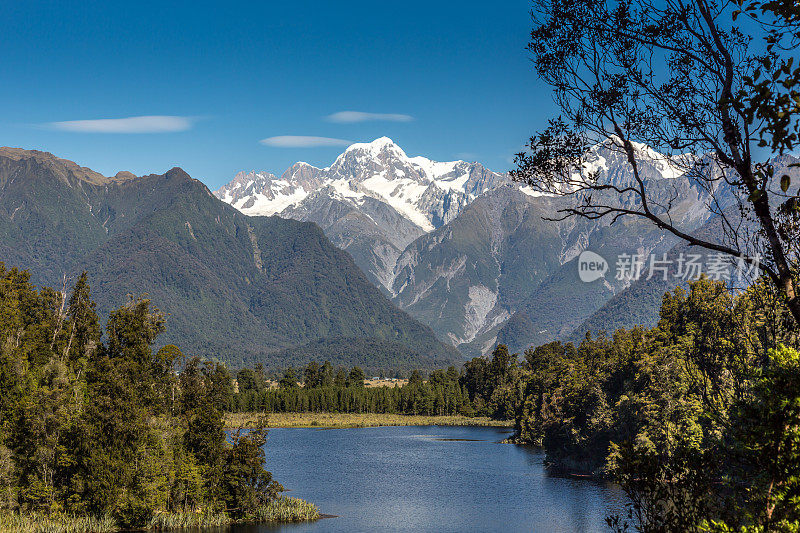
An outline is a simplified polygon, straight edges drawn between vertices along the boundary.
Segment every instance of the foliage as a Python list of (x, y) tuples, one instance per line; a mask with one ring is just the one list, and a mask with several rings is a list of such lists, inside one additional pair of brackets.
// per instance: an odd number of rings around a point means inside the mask
[[(553, 195), (574, 197), (576, 203), (554, 215), (561, 220), (575, 216), (593, 220), (604, 218), (612, 224), (622, 219), (639, 218), (693, 246), (715, 251), (756, 266), (779, 290), (796, 323), (800, 323), (800, 294), (793, 266), (797, 258), (800, 205), (795, 173), (776, 173), (781, 157), (796, 145), (800, 124), (800, 66), (795, 64), (800, 12), (796, 2), (750, 0), (690, 0), (686, 2), (663, 2), (655, 0), (533, 0), (533, 26), (529, 48), (538, 76), (552, 87), (562, 115), (529, 140), (529, 151), (518, 154), (514, 178)], [(677, 205), (653, 195), (658, 188), (648, 176), (647, 167), (655, 163), (669, 165), (684, 178), (699, 185), (709, 209), (723, 223), (725, 238), (719, 242), (682, 223)], [(627, 160), (630, 174), (623, 180), (607, 180), (586, 155), (599, 144)], [(667, 156), (663, 162), (660, 156), (646, 156), (650, 148)]]
[(789, 531), (800, 518), (800, 457), (796, 456), (800, 439), (800, 360), (796, 349), (797, 331), (785, 308), (764, 308), (762, 302), (780, 298), (768, 282), (759, 282), (740, 295), (732, 295), (723, 283), (702, 279), (664, 295), (659, 324), (651, 329), (618, 330), (612, 337), (587, 337), (577, 346), (556, 342), (526, 350), (522, 371), (525, 392), (517, 422), (517, 441), (543, 444), (549, 466), (556, 470), (589, 472), (618, 481), (631, 499), (628, 515), (608, 518), (610, 526), (621, 531), (632, 527), (644, 531), (695, 531), (742, 527)]
[[(401, 387), (364, 387), (364, 374), (356, 366), (344, 382), (327, 385), (307, 383), (301, 388), (292, 378), (291, 385), (282, 385), (276, 389), (269, 389), (260, 393), (240, 392), (234, 396), (230, 408), (235, 412), (264, 412), (273, 413), (296, 412), (342, 413), (377, 413), (427, 415), (473, 415), (474, 411), (468, 396), (460, 384), (458, 372), (452, 366), (448, 372), (436, 371), (426, 383), (421, 379)], [(320, 366), (313, 362), (309, 367)]]
[(230, 407), (233, 412), (251, 412), (256, 411), (274, 413), (295, 412), (374, 413), (439, 416), (444, 415), (489, 416), (497, 420), (510, 420), (514, 418), (523, 391), (515, 356), (510, 354), (504, 345), (499, 345), (490, 358), (476, 358), (466, 364), (462, 373), (453, 366), (431, 372), (426, 381), (418, 370), (413, 370), (406, 386), (389, 386), (365, 388), (365, 373), (358, 365), (349, 370), (341, 368), (335, 373), (331, 363), (327, 360), (321, 365), (313, 360), (301, 373), (305, 379), (302, 387), (298, 384), (295, 370), (290, 368), (285, 371), (277, 389), (263, 390), (263, 382), (255, 387), (240, 388), (240, 392), (233, 397)]
[(292, 412), (282, 413), (269, 413), (266, 417), (263, 412), (243, 412), (239, 413), (227, 413), (225, 419), (228, 427), (256, 427), (264, 418), (269, 428), (342, 428), (396, 426), (463, 426), (486, 427), (513, 427), (513, 421), (499, 421), (484, 417), (457, 415), (420, 415), (373, 413)]
[(426, 345), (413, 346), (409, 343), (368, 337), (340, 337), (336, 336), (314, 341), (302, 345), (290, 347), (264, 356), (255, 356), (251, 354), (242, 354), (241, 359), (235, 354), (225, 355), (226, 360), (231, 359), (236, 365), (253, 367), (262, 361), (269, 370), (277, 370), (286, 365), (297, 367), (305, 367), (309, 362), (329, 360), (335, 366), (348, 366), (357, 365), (371, 375), (386, 371), (393, 375), (407, 373), (415, 369), (431, 370), (462, 361), (463, 357), (452, 347), (444, 351), (444, 357), (441, 349), (436, 345)]
[(348, 386), (355, 387), (363, 387), (366, 376), (363, 370), (359, 366), (354, 366), (349, 373), (347, 382)]
[(267, 440), (267, 431), (261, 427), (244, 434), (240, 431), (235, 432), (232, 437), (232, 444), (225, 457), (222, 465), (221, 490), (228, 510), (234, 518), (245, 518), (252, 517), (262, 507), (277, 498), (283, 487), (272, 479), (271, 473), (264, 470), (263, 466), (265, 458), (264, 447)]
[(462, 383), (470, 399), (473, 403), (473, 412), (478, 415), (486, 415), (496, 419), (511, 419), (516, 417), (516, 411), (521, 401), (522, 390), (519, 378), (519, 370), (516, 359), (516, 354), (511, 355), (505, 345), (499, 344), (493, 352), (491, 359), (483, 358), (475, 358), (465, 364), (465, 368)]
[(118, 530), (118, 526), (111, 516), (106, 516), (97, 518), (85, 516), (77, 516), (60, 513), (49, 513), (45, 514), (36, 512), (23, 514), (17, 513), (0, 512), (0, 531), (19, 533), (109, 533)]
[(296, 498), (281, 496), (259, 507), (254, 515), (255, 521), (262, 522), (291, 522), (315, 520), (320, 517), (319, 509), (315, 505)]
[[(283, 490), (264, 468), (265, 429), (225, 436), (222, 417), (233, 396), (232, 378), (224, 365), (184, 358), (176, 346), (167, 346), (155, 352), (151, 349), (164, 328), (164, 316), (145, 299), (132, 299), (109, 315), (104, 343), (85, 273), (79, 277), (70, 295), (47, 288), (36, 290), (27, 273), (0, 265), (0, 478), (2, 522), (19, 520), (22, 530), (45, 528), (72, 530), (98, 516), (97, 529), (159, 527), (164, 516), (202, 511), (209, 516), (251, 517)], [(178, 377), (174, 369), (184, 366)]]
[(759, 369), (754, 377), (751, 395), (736, 402), (732, 423), (735, 442), (734, 456), (739, 467), (735, 475), (738, 481), (746, 480), (750, 484), (748, 496), (751, 504), (752, 521), (777, 529), (787, 528), (791, 524), (800, 525), (800, 354), (797, 350), (781, 345), (776, 349), (771, 349), (766, 366)]

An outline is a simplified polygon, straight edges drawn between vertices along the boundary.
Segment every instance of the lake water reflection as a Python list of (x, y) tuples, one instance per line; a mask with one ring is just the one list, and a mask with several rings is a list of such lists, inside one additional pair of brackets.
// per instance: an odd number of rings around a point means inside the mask
[(274, 531), (289, 532), (429, 531), (434, 532), (501, 531), (582, 532), (607, 531), (604, 516), (624, 508), (624, 495), (612, 485), (548, 476), (543, 468), (543, 453), (535, 448), (498, 443), (510, 434), (509, 429), (424, 426), (344, 429), (273, 429), (266, 447), (267, 467), (289, 491), (288, 495), (315, 502), (322, 512), (337, 516), (312, 523), (280, 526), (235, 526), (235, 533), (250, 533)]

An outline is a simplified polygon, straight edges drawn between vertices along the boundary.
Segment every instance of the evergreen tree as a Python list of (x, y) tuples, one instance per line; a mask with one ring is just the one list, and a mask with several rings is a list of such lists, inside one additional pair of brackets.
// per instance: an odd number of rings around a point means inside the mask
[(263, 448), (267, 440), (267, 431), (262, 428), (243, 434), (240, 430), (232, 435), (232, 444), (226, 452), (223, 465), (223, 471), (220, 482), (220, 488), (225, 500), (227, 508), (234, 518), (244, 518), (253, 510), (273, 499), (283, 490), (282, 486), (272, 479), (271, 473), (264, 469), (265, 452)]
[(334, 385), (338, 387), (345, 387), (347, 384), (347, 375), (346, 371), (341, 367), (337, 372), (334, 381)]
[(347, 387), (364, 387), (364, 383), (366, 376), (363, 370), (359, 366), (354, 366), (348, 375), (347, 382)]
[(297, 379), (293, 368), (289, 367), (285, 372), (279, 383), (280, 388), (297, 388), (298, 386)]
[(320, 365), (315, 361), (311, 361), (307, 366), (304, 371), (303, 375), (304, 381), (304, 387), (311, 388), (319, 386), (321, 383), (320, 369)]
[(332, 386), (334, 383), (334, 378), (333, 367), (329, 360), (326, 360), (320, 368), (319, 373), (319, 386), (326, 387)]
[(413, 370), (408, 380), (408, 384), (411, 385), (421, 384), (423, 381), (422, 376), (419, 371), (415, 369), (416, 370)]
[(99, 318), (96, 312), (96, 304), (91, 298), (91, 294), (87, 279), (87, 274), (84, 270), (78, 279), (72, 291), (67, 310), (67, 315), (71, 319), (70, 336), (66, 349), (71, 361), (80, 365), (85, 365), (89, 355), (99, 344), (102, 332)]
[(250, 392), (259, 393), (264, 391), (264, 383), (263, 378), (260, 378), (258, 373), (252, 369), (244, 368), (237, 373), (236, 377), (240, 393), (241, 392)]
[[(224, 512), (229, 502), (237, 501), (236, 516), (255, 516), (257, 506), (275, 497), (280, 487), (263, 468), (263, 453), (251, 448), (262, 442), (257, 436), (227, 444), (221, 414), (232, 405), (233, 392), (230, 374), (223, 365), (185, 359), (177, 347), (168, 345), (154, 353), (153, 344), (165, 325), (163, 315), (145, 299), (132, 299), (109, 315), (106, 342), (102, 343), (99, 323), (85, 273), (79, 277), (68, 299), (66, 293), (30, 285), (28, 273), (0, 266), (0, 390), (0, 510), (112, 515), (120, 527), (133, 528), (146, 525), (153, 513), (204, 508)], [(178, 383), (174, 368), (184, 364)]]

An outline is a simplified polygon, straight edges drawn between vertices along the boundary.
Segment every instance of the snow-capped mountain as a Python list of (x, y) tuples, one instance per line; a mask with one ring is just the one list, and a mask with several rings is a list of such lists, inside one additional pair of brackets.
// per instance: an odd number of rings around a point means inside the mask
[(214, 194), (225, 202), (229, 203), (245, 214), (256, 215), (270, 215), (279, 213), (287, 207), (295, 205), (301, 201), (312, 191), (321, 186), (320, 169), (303, 162), (298, 162), (284, 172), (280, 178), (268, 172), (239, 172), (231, 182), (217, 190)]
[[(439, 337), (469, 353), (479, 353), (490, 347), (509, 322), (522, 309), (531, 325), (515, 337), (522, 342), (534, 341), (525, 337), (530, 330), (552, 339), (569, 332), (626, 286), (614, 282), (584, 287), (574, 285), (574, 262), (583, 249), (598, 249), (611, 253), (646, 253), (669, 248), (673, 243), (648, 221), (639, 220), (609, 226), (610, 220), (593, 221), (570, 219), (556, 223), (542, 218), (557, 215), (558, 210), (574, 206), (575, 198), (543, 194), (511, 182), (507, 174), (494, 172), (475, 162), (436, 162), (423, 157), (410, 157), (388, 138), (383, 137), (370, 143), (353, 144), (326, 169), (298, 162), (279, 177), (265, 172), (242, 173), (214, 194), (249, 215), (274, 215), (317, 223), (335, 245), (348, 251), (360, 268), (400, 307), (433, 328)], [(689, 230), (708, 221), (707, 193), (686, 175), (687, 158), (664, 156), (643, 145), (635, 145), (641, 175), (652, 194), (651, 208), (658, 212), (668, 209), (674, 222)], [(609, 140), (592, 148), (586, 155), (583, 171), (597, 180), (623, 187), (634, 182), (626, 155)], [(633, 205), (638, 201), (631, 193), (620, 196), (607, 192), (608, 200)], [(573, 301), (562, 296), (574, 292)], [(576, 287), (592, 291), (574, 291)]]
[(507, 175), (489, 171), (479, 164), (462, 161), (438, 162), (420, 156), (410, 157), (388, 137), (382, 137), (369, 143), (352, 144), (327, 168), (317, 168), (302, 162), (294, 165), (279, 177), (267, 172), (238, 173), (232, 182), (216, 191), (216, 195), (246, 214), (255, 215), (268, 215), (279, 214), (287, 208), (297, 208), (313, 192), (325, 186), (327, 195), (358, 205), (368, 197), (384, 202), (423, 231), (428, 232), (452, 220), (460, 211), (480, 194), (508, 181)]
[[(623, 186), (634, 183), (634, 179), (628, 162), (626, 153), (618, 140), (611, 138), (589, 149), (585, 157), (584, 172), (587, 174), (597, 172), (597, 182)], [(645, 181), (665, 179), (675, 179), (684, 175), (690, 166), (691, 161), (687, 155), (673, 156), (662, 154), (641, 143), (633, 142), (634, 156), (638, 164), (639, 175)]]
[(420, 236), (448, 223), (476, 198), (487, 191), (510, 182), (507, 175), (490, 171), (478, 163), (461, 161), (437, 162), (420, 156), (410, 157), (388, 137), (382, 137), (369, 143), (351, 144), (329, 167), (318, 168), (305, 163), (296, 163), (279, 177), (267, 172), (240, 172), (232, 181), (215, 192), (216, 196), (248, 215), (279, 215), (286, 218), (315, 221), (324, 229), (333, 242), (350, 253), (369, 277), (387, 292), (391, 291), (397, 258), (410, 243)]

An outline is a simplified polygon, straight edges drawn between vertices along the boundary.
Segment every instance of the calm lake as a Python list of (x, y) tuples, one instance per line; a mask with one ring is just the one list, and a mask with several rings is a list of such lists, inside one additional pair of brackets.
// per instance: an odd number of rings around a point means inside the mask
[(539, 449), (498, 443), (512, 432), (508, 429), (460, 427), (414, 426), (346, 429), (272, 429), (266, 447), (267, 467), (293, 496), (315, 502), (323, 513), (337, 516), (312, 523), (274, 527), (260, 526), (236, 526), (235, 533), (286, 532), (434, 531), (439, 532), (498, 531), (587, 532), (608, 531), (604, 518), (610, 512), (624, 509), (624, 495), (613, 486), (587, 481), (549, 477), (542, 468), (543, 454)]

